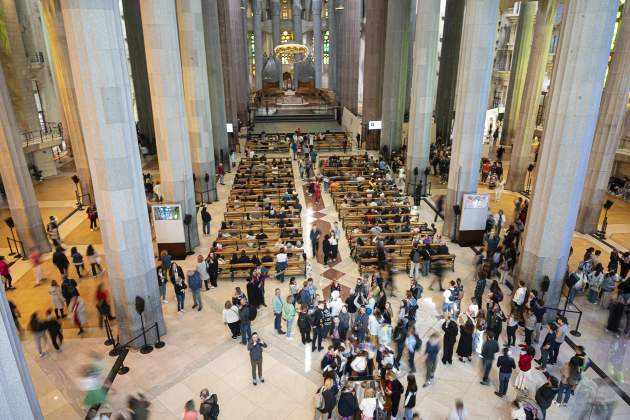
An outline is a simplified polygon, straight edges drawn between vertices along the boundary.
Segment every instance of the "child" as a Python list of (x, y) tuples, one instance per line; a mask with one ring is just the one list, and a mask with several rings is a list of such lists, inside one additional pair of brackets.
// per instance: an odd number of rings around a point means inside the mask
[(515, 313), (511, 313), (509, 317), (507, 323), (506, 334), (507, 332), (507, 346), (515, 346), (516, 338), (516, 332), (518, 327), (518, 323), (515, 317)]

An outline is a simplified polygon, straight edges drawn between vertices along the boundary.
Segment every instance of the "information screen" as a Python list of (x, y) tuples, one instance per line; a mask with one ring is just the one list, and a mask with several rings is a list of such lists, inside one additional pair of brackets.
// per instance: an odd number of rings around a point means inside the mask
[(369, 121), (368, 128), (369, 130), (373, 130), (382, 129), (382, 121)]
[(465, 194), (463, 202), (464, 209), (487, 209), (489, 206), (489, 195), (485, 194)]
[(232, 133), (233, 131), (233, 124), (231, 123), (227, 123), (226, 125), (226, 129), (228, 133)]
[(153, 206), (154, 220), (160, 221), (165, 220), (181, 220), (181, 206), (177, 205), (161, 205), (159, 206)]

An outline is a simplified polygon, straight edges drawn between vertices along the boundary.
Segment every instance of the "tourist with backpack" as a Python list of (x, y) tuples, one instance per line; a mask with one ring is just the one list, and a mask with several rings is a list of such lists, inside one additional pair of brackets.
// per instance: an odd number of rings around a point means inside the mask
[(342, 420), (353, 420), (358, 411), (359, 407), (358, 401), (352, 384), (349, 380), (342, 390), (339, 398), (338, 407), (338, 412)]
[(203, 416), (203, 420), (217, 420), (220, 412), (220, 409), (218, 403), (218, 398), (216, 394), (210, 394), (208, 389), (204, 388), (200, 393), (200, 398), (201, 400), (199, 408), (199, 414)]
[(320, 387), (315, 395), (315, 413), (314, 420), (327, 419), (332, 417), (332, 413), (336, 405), (336, 396), (338, 389), (332, 378), (326, 378), (322, 387)]

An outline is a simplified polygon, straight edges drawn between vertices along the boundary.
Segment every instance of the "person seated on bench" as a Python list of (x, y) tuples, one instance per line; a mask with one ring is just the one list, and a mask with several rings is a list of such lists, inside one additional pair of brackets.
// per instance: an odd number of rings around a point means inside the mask
[(441, 240), (436, 250), (436, 255), (449, 255), (449, 249), (445, 242)]
[(263, 240), (268, 239), (268, 235), (266, 234), (262, 228), (261, 228), (259, 233), (257, 234), (256, 235), (256, 239), (261, 240)]
[[(251, 260), (248, 256), (245, 250), (242, 250), (240, 255), (238, 258), (237, 263), (250, 263), (251, 261)], [(234, 255), (236, 255), (235, 253)], [(234, 260), (234, 257), (233, 258)]]
[(257, 248), (256, 235), (253, 234), (253, 231), (249, 231), (247, 234), (245, 239), (249, 241), (247, 244), (250, 248)]

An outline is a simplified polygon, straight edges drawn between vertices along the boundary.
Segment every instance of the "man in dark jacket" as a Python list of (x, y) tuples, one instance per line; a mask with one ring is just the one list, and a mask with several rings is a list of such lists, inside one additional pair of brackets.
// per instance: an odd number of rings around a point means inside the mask
[(197, 308), (201, 312), (203, 305), (201, 298), (201, 294), (202, 282), (201, 277), (198, 271), (194, 270), (188, 270), (187, 273), (188, 281), (188, 285), (192, 293), (193, 297), (193, 309)]
[(546, 411), (551, 405), (558, 391), (558, 379), (546, 373), (544, 374), (547, 378), (547, 382), (544, 384), (536, 391), (535, 398), (536, 401), (540, 407), (543, 414), (543, 420), (547, 419), (546, 418)]
[(358, 410), (359, 406), (358, 402), (352, 383), (349, 381), (344, 387), (340, 395), (338, 406), (338, 411), (340, 416), (344, 418), (354, 418), (354, 417)]
[(311, 242), (313, 257), (317, 258), (318, 251), (319, 247), (319, 241), (321, 234), (320, 230), (318, 228), (314, 223), (310, 232), (309, 237)]
[(241, 305), (239, 311), (239, 315), (241, 338), (241, 342), (243, 345), (247, 344), (247, 340), (252, 337), (251, 328), (251, 308), (246, 299), (244, 297), (241, 301)]
[(443, 365), (447, 363), (452, 364), (453, 349), (455, 344), (458, 333), (458, 327), (456, 322), (452, 321), (448, 312), (445, 316), (445, 319), (442, 325), (442, 330), (444, 331), (443, 342), (443, 354), (442, 359)]
[(495, 354), (499, 351), (499, 346), (496, 340), (492, 331), (488, 331), (486, 340), (482, 347), (481, 354), (483, 361), (484, 372), (482, 380), (479, 384), (485, 385), (489, 385), (489, 374), (491, 369)]
[(323, 351), (322, 341), (324, 334), (324, 301), (319, 301), (316, 308), (310, 316), (311, 322), (313, 329), (312, 348), (312, 352), (314, 352), (317, 346), (317, 351)]
[(251, 336), (251, 340), (247, 343), (247, 348), (250, 354), (250, 359), (252, 371), (253, 385), (257, 385), (257, 381), (256, 370), (258, 371), (258, 378), (262, 384), (264, 380), (262, 373), (263, 349), (267, 347), (267, 344), (263, 340), (259, 339), (258, 335), (255, 331)]
[(500, 356), (497, 361), (497, 366), (499, 369), (499, 390), (494, 394), (502, 398), (505, 396), (507, 391), (511, 375), (516, 366), (515, 362), (513, 358), (509, 356), (509, 347), (505, 347), (503, 350), (503, 355)]
[(212, 218), (206, 207), (207, 206), (203, 206), (201, 211), (201, 215), (203, 228), (203, 234), (207, 236), (208, 235), (210, 235), (211, 227), (211, 222)]
[(54, 253), (52, 258), (53, 264), (57, 267), (63, 277), (67, 273), (69, 265), (69, 261), (65, 254), (63, 249), (61, 247), (57, 247)]

